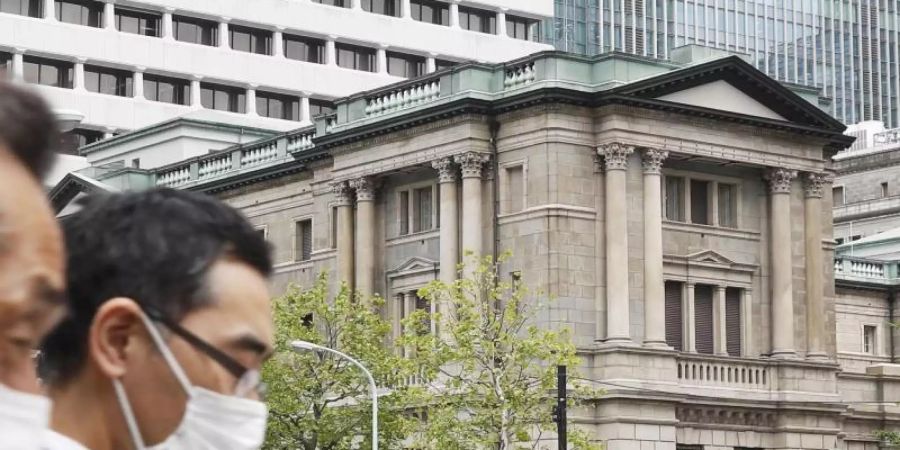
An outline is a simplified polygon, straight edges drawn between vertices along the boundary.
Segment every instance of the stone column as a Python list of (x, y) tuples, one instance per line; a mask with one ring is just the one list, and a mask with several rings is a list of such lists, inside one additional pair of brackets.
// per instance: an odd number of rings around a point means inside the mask
[(300, 98), (300, 121), (308, 123), (312, 121), (310, 110), (310, 92), (303, 92)]
[(406, 19), (410, 19), (412, 18), (411, 13), (411, 7), (410, 0), (401, 0), (401, 17)]
[(133, 79), (133, 97), (137, 99), (145, 99), (144, 90), (144, 79), (143, 81), (144, 71), (147, 69), (144, 67), (137, 67), (134, 72)]
[(44, 19), (51, 21), (57, 21), (55, 10), (55, 0), (43, 0)]
[(218, 47), (223, 48), (230, 48), (229, 26), (230, 18), (224, 17), (220, 19), (218, 33)]
[(333, 35), (329, 35), (326, 41), (325, 50), (325, 59), (326, 65), (330, 65), (333, 66), (337, 64), (336, 45), (336, 39), (337, 37)]
[(696, 334), (695, 313), (695, 283), (685, 283), (685, 295), (683, 296), (682, 315), (683, 339), (683, 351), (687, 352), (696, 353)]
[(190, 105), (193, 109), (201, 109), (202, 107), (201, 84), (202, 76), (198, 75), (194, 75), (191, 80), (190, 93), (191, 98)]
[(16, 48), (13, 54), (12, 65), (12, 79), (20, 82), (24, 81), (24, 49)]
[(449, 6), (449, 22), (451, 28), (460, 28), (459, 17), (459, 0), (451, 0)]
[(166, 40), (174, 40), (174, 34), (173, 13), (175, 12), (175, 8), (170, 7), (166, 7), (163, 12), (162, 19), (162, 33), (161, 37)]
[(246, 107), (245, 105), (246, 114), (253, 116), (258, 115), (256, 104), (256, 90), (257, 86), (252, 84), (248, 84), (246, 90)]
[(728, 356), (726, 337), (727, 336), (726, 329), (726, 286), (720, 285), (715, 287), (715, 295), (713, 301), (713, 334), (714, 354), (722, 356)]
[(742, 356), (747, 357), (755, 356), (753, 348), (753, 332), (752, 297), (752, 288), (745, 288), (743, 291), (743, 295), (741, 305), (741, 310), (742, 328), (741, 333), (742, 349), (741, 348)]
[(455, 156), (454, 161), (461, 166), (462, 174), (462, 242), (463, 262), (465, 266), (464, 273), (467, 277), (472, 274), (476, 267), (472, 265), (477, 263), (470, 257), (466, 257), (466, 252), (471, 252), (476, 260), (480, 260), (483, 250), (483, 234), (482, 211), (483, 207), (482, 182), (482, 166), (488, 161), (489, 155), (473, 152), (470, 152)]
[(338, 282), (346, 283), (351, 290), (354, 285), (354, 263), (355, 257), (353, 223), (353, 191), (346, 180), (332, 185), (332, 190), (336, 198), (337, 218), (337, 230), (336, 241)]
[(74, 90), (81, 91), (86, 91), (85, 80), (84, 65), (87, 59), (83, 58), (78, 58), (74, 64), (73, 86)]
[(389, 45), (384, 44), (380, 44), (376, 52), (376, 69), (377, 73), (384, 74), (388, 74), (388, 67), (386, 51)]
[(394, 295), (389, 304), (388, 310), (390, 315), (389, 319), (392, 326), (392, 343), (396, 344), (403, 333), (402, 326), (404, 294), (400, 293)]
[(829, 173), (806, 173), (804, 177), (804, 214), (806, 266), (807, 352), (807, 357), (813, 359), (824, 359), (828, 357), (824, 347), (824, 329), (825, 325), (824, 310), (824, 294), (823, 290), (825, 266), (823, 261), (822, 240), (822, 198), (825, 185), (830, 184), (833, 180)]
[(426, 73), (432, 73), (436, 71), (436, 60), (437, 54), (435, 53), (429, 53), (428, 57), (426, 59)]
[(350, 185), (356, 192), (357, 207), (356, 224), (356, 291), (366, 299), (374, 294), (375, 280), (375, 189), (374, 180), (370, 177), (361, 177), (350, 181)]
[(644, 345), (654, 347), (667, 347), (665, 336), (665, 293), (663, 273), (661, 174), (661, 166), (668, 155), (668, 151), (648, 148), (643, 150), (643, 202), (644, 236), (644, 310), (645, 328)]
[(273, 33), (273, 56), (280, 58), (284, 58), (285, 54), (284, 52), (283, 35), (284, 27), (276, 27)]
[(440, 194), (440, 279), (446, 283), (453, 283), (457, 278), (457, 269), (459, 249), (458, 201), (457, 196), (457, 170), (451, 157), (445, 157), (432, 162), (432, 167), (439, 172)]
[(620, 143), (609, 143), (598, 148), (598, 153), (604, 157), (605, 171), (605, 201), (607, 292), (607, 343), (631, 343), (630, 331), (628, 273), (627, 216), (626, 181), (627, 161), (634, 148)]
[(771, 231), (770, 246), (770, 255), (771, 259), (770, 276), (772, 291), (771, 303), (772, 323), (772, 357), (791, 357), (795, 355), (794, 338), (794, 313), (792, 291), (793, 291), (792, 280), (791, 199), (790, 195), (792, 182), (796, 175), (796, 171), (780, 168), (771, 168), (766, 173), (765, 177), (769, 184), (771, 209), (769, 218)]
[[(415, 311), (416, 307), (416, 293), (413, 291), (408, 291), (403, 294), (403, 299), (402, 318), (404, 319), (408, 317)], [(405, 355), (409, 357), (413, 356), (414, 348), (408, 345), (404, 350)]]
[(113, 0), (107, 0), (104, 5), (103, 18), (103, 28), (110, 30), (116, 30), (115, 10), (115, 6)]
[(496, 31), (497, 35), (503, 37), (507, 37), (506, 16), (507, 8), (501, 8), (497, 10), (496, 17)]

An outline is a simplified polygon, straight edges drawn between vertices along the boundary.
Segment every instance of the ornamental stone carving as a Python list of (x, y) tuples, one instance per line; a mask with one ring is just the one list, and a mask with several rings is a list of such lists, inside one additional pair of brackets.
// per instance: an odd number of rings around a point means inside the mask
[(792, 180), (797, 177), (797, 171), (781, 168), (771, 168), (765, 172), (764, 179), (768, 182), (769, 188), (769, 192), (773, 194), (790, 193)]
[(376, 188), (374, 180), (372, 177), (362, 177), (355, 179), (349, 181), (350, 185), (356, 192), (357, 200), (358, 202), (371, 201), (375, 201), (375, 192)]
[(335, 196), (337, 200), (337, 206), (346, 206), (351, 205), (353, 201), (352, 194), (352, 189), (347, 181), (341, 181), (332, 184), (332, 191)]
[(643, 172), (646, 174), (660, 174), (662, 165), (664, 161), (668, 156), (668, 151), (664, 150), (649, 148), (644, 148), (642, 152), (642, 162)]
[(463, 154), (454, 156), (454, 161), (461, 166), (462, 178), (481, 178), (483, 165), (489, 160), (489, 156), (485, 154), (474, 152), (468, 152)]
[(432, 162), (432, 167), (438, 171), (439, 175), (439, 183), (452, 183), (456, 181), (456, 168), (451, 157), (445, 157)]
[(627, 169), (627, 163), (628, 157), (634, 150), (634, 146), (618, 143), (610, 143), (599, 146), (597, 151), (599, 155), (604, 156), (605, 170), (623, 170)]
[(804, 190), (806, 198), (822, 198), (824, 193), (824, 186), (833, 182), (834, 178), (832, 174), (828, 173), (821, 173), (809, 172), (804, 174), (803, 180), (804, 182)]

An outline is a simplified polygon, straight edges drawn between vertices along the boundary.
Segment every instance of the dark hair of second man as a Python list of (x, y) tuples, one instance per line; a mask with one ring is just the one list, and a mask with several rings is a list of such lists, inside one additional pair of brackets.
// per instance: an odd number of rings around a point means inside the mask
[(272, 270), (268, 244), (240, 213), (220, 201), (202, 194), (169, 189), (156, 189), (137, 193), (109, 194), (87, 200), (83, 209), (63, 222), (68, 258), (69, 315), (43, 342), (39, 367), (41, 377), (51, 385), (64, 383), (79, 372), (87, 357), (86, 348), (89, 328), (96, 312), (103, 303), (117, 297), (131, 298), (140, 304), (154, 308), (172, 320), (179, 321), (187, 314), (211, 302), (206, 289), (206, 277), (211, 266), (222, 257), (229, 257), (247, 264), (266, 277)]
[(5, 146), (38, 178), (43, 177), (53, 164), (56, 148), (60, 143), (60, 135), (55, 117), (46, 102), (38, 95), (23, 88), (4, 81), (0, 81), (0, 146)]

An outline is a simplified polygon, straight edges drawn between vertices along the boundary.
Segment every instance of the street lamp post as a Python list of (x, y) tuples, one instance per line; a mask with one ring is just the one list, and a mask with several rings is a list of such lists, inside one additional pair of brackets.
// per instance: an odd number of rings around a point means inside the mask
[(371, 372), (358, 361), (345, 353), (329, 348), (301, 340), (296, 340), (291, 343), (291, 347), (297, 352), (304, 351), (325, 352), (334, 354), (349, 361), (363, 371), (369, 382), (372, 399), (372, 450), (378, 450), (378, 425), (377, 416), (378, 410), (377, 387)]

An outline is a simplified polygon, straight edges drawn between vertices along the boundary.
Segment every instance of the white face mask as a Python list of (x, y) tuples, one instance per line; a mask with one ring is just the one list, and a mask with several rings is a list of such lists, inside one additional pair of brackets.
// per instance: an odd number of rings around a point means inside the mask
[(48, 427), (51, 403), (47, 397), (17, 391), (0, 384), (0, 450), (39, 450), (42, 438)]
[(174, 433), (161, 443), (153, 446), (146, 446), (141, 436), (131, 407), (120, 381), (113, 379), (116, 395), (132, 436), (136, 450), (258, 450), (262, 445), (265, 437), (267, 406), (261, 402), (222, 394), (191, 385), (182, 368), (163, 340), (157, 329), (146, 316), (142, 316), (152, 338), (175, 376), (184, 389), (188, 397), (185, 413), (180, 424)]

